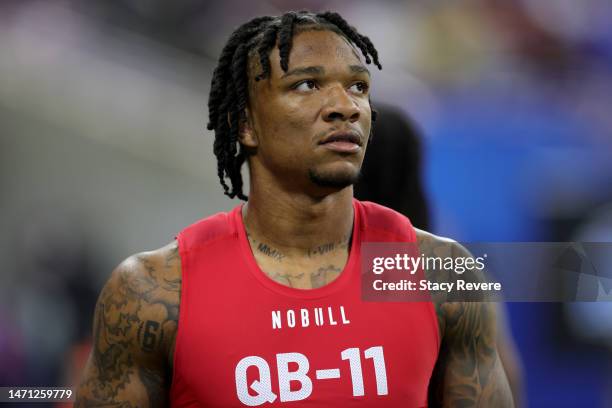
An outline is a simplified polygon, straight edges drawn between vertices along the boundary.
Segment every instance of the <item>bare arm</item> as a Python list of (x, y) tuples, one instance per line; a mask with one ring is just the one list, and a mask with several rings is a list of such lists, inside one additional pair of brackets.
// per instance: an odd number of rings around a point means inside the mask
[(497, 346), (500, 359), (505, 370), (510, 388), (512, 392), (514, 403), (516, 407), (522, 407), (526, 405), (524, 391), (523, 387), (524, 377), (522, 362), (509, 325), (507, 317), (507, 311), (504, 303), (496, 303), (498, 335), (497, 336)]
[[(443, 328), (443, 337), (439, 356), (430, 385), (430, 405), (436, 407), (514, 407), (513, 398), (504, 369), (497, 350), (496, 304), (491, 302), (447, 302), (438, 307)], [(455, 256), (471, 256), (462, 246), (455, 244), (452, 251)]]
[(175, 243), (159, 250), (130, 257), (116, 268), (101, 293), (95, 310), (93, 345), (77, 394), (75, 407), (166, 407), (170, 379), (172, 350), (178, 321), (178, 309), (180, 294), (180, 271), (179, 260)]
[(432, 380), (430, 396), (432, 406), (451, 407), (514, 407), (513, 400), (506, 376), (497, 351), (495, 328), (495, 307), (493, 303), (477, 302), (467, 303), (459, 302), (443, 306), (446, 315), (445, 336)]

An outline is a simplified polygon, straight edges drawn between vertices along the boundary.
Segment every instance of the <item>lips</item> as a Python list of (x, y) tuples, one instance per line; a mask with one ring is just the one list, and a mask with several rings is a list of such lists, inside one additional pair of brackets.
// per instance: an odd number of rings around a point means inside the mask
[(353, 154), (359, 152), (361, 149), (362, 141), (358, 134), (350, 131), (338, 131), (329, 135), (319, 142), (320, 145), (325, 148), (340, 154)]
[(337, 142), (349, 143), (354, 144), (360, 146), (362, 145), (361, 138), (356, 134), (352, 132), (340, 131), (339, 132), (335, 132), (323, 139), (319, 144), (327, 144)]

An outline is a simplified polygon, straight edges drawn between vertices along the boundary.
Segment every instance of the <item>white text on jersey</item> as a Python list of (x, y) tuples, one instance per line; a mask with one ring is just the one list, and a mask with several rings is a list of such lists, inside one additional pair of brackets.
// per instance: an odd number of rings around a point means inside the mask
[(328, 307), (320, 307), (309, 309), (302, 308), (295, 310), (291, 309), (284, 311), (278, 310), (272, 311), (271, 315), (272, 325), (272, 329), (280, 329), (284, 327), (293, 328), (297, 327), (324, 326), (346, 325), (350, 323), (343, 306), (336, 308), (330, 306)]

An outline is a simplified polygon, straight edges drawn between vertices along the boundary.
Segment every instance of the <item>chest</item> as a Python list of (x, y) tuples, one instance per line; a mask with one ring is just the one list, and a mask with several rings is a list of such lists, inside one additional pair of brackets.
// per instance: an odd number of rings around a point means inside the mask
[(437, 357), (437, 341), (431, 305), (419, 303), (407, 304), (371, 304), (361, 302), (359, 296), (340, 296), (317, 300), (287, 300), (256, 289), (251, 291), (248, 299), (243, 296), (226, 296), (226, 304), (219, 300), (201, 304), (196, 312), (193, 308), (181, 324), (178, 339), (175, 393), (177, 402), (181, 399), (196, 401), (203, 406), (220, 407), (267, 406), (303, 407), (307, 406), (332, 407), (352, 405), (379, 407), (420, 407), (426, 405), (428, 383)]

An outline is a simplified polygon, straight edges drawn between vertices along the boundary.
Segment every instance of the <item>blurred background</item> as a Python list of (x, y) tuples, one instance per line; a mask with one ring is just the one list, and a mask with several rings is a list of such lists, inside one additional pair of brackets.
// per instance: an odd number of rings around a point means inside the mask
[[(185, 226), (209, 214), (230, 209), (238, 203), (224, 196), (216, 174), (211, 132), (205, 131), (207, 98), (212, 71), (225, 40), (236, 26), (258, 15), (301, 9), (338, 11), (376, 44), (384, 70), (373, 74), (373, 99), (393, 106), (419, 127), (423, 190), (429, 204), (430, 230), (460, 241), (612, 241), (612, 2), (603, 0), (343, 1), (250, 1), (74, 0), (14, 1), (0, 1), (0, 344), (0, 385), (72, 385), (89, 350), (91, 319), (97, 294), (113, 267), (130, 254), (165, 245)], [(508, 303), (508, 322), (523, 364), (525, 407), (612, 407), (612, 302), (584, 304)]]

